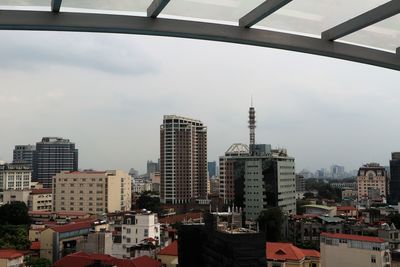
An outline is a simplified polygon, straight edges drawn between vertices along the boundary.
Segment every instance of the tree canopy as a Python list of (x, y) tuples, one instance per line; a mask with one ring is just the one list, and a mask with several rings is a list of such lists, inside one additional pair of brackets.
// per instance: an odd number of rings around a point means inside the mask
[(20, 225), (26, 225), (30, 224), (30, 219), (28, 213), (28, 208), (24, 202), (21, 202), (17, 201), (15, 202), (11, 202), (11, 203), (0, 206), (0, 224), (5, 225), (3, 224)]

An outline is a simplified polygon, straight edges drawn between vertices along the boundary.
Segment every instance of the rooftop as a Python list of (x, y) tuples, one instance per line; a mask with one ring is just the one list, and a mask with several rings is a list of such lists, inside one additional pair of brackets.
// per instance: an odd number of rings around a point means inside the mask
[(84, 222), (68, 223), (70, 224), (55, 226), (49, 228), (53, 230), (53, 231), (61, 233), (74, 231), (82, 229), (87, 229), (92, 227), (92, 222), (93, 224), (94, 220), (92, 221), (84, 221)]
[(21, 252), (17, 250), (13, 249), (0, 249), (0, 259), (5, 259), (10, 260), (18, 258), (23, 256), (24, 254)]
[(38, 194), (50, 194), (52, 193), (52, 189), (50, 188), (43, 188), (39, 189), (33, 189), (31, 190), (31, 194), (35, 195)]
[(178, 256), (178, 241), (176, 240), (169, 245), (161, 250), (158, 254), (159, 255), (177, 256)]
[(333, 207), (322, 205), (311, 204), (309, 205), (305, 205), (302, 207), (310, 208), (314, 208), (321, 209), (325, 210), (330, 211), (335, 209), (335, 207)]
[(285, 260), (299, 261), (305, 258), (306, 257), (314, 257), (318, 258), (320, 257), (320, 253), (318, 251), (309, 249), (301, 249), (295, 246), (291, 243), (271, 242), (267, 242), (266, 245), (266, 254), (267, 260), (272, 260), (287, 261)]
[(384, 239), (377, 237), (367, 236), (355, 235), (343, 234), (335, 233), (337, 234), (323, 232), (325, 233), (321, 233), (321, 236), (329, 237), (330, 238), (345, 239), (359, 241), (369, 242), (380, 243), (384, 243), (385, 241)]

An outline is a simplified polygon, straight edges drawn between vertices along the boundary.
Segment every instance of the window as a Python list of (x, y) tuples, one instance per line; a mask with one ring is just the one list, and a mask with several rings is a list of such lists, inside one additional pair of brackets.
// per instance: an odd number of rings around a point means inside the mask
[(148, 229), (144, 229), (144, 237), (148, 237)]
[(376, 263), (376, 256), (375, 255), (371, 255), (371, 263)]

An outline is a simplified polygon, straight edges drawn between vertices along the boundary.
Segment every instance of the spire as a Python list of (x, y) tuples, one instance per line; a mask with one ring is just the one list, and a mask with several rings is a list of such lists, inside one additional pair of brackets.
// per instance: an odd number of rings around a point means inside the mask
[(250, 136), (250, 150), (252, 149), (251, 147), (254, 146), (255, 142), (255, 132), (256, 124), (255, 109), (253, 106), (253, 99), (251, 96), (251, 106), (249, 109), (249, 119), (248, 124), (249, 122)]

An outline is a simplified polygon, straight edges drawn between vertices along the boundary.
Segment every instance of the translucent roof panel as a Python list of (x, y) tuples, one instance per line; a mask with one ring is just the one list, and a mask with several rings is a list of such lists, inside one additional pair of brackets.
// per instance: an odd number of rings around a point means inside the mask
[(396, 48), (400, 47), (400, 15), (396, 15), (392, 17), (370, 26), (363, 29), (340, 39), (339, 41), (343, 40), (344, 41), (366, 46), (392, 51), (392, 52), (396, 51)]
[(317, 36), (320, 36), (322, 32), (376, 7), (385, 3), (389, 0), (294, 0), (263, 20), (256, 25), (281, 31), (286, 31), (301, 34)]
[(237, 25), (240, 18), (265, 1), (263, 0), (171, 0), (169, 3), (161, 13), (159, 17), (162, 17), (168, 15), (183, 17), (190, 20), (199, 20), (220, 21), (220, 23), (225, 23)]
[(107, 13), (120, 12), (128, 14), (132, 12), (137, 13), (143, 13), (145, 14), (152, 1), (153, 0), (92, 0), (63, 0), (62, 2), (61, 11), (69, 11), (70, 7), (74, 9), (74, 11), (87, 12), (89, 13), (99, 11), (105, 11), (101, 13)]
[[(5, 8), (8, 9), (26, 9), (30, 10), (30, 9), (34, 10), (38, 9), (37, 7), (40, 7), (39, 11), (40, 10), (50, 10), (50, 4), (51, 0), (0, 0), (0, 6)], [(27, 7), (34, 7), (36, 8), (25, 8)]]

